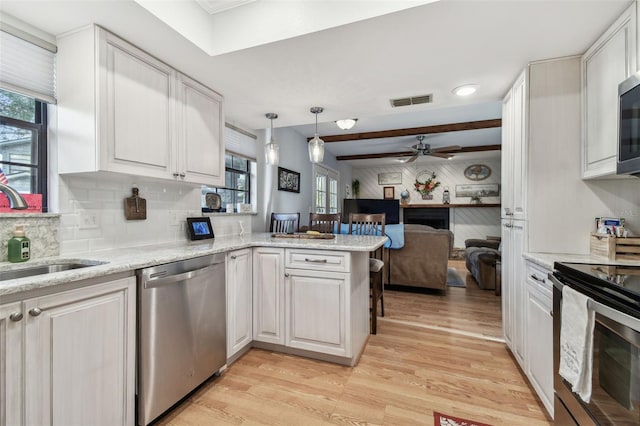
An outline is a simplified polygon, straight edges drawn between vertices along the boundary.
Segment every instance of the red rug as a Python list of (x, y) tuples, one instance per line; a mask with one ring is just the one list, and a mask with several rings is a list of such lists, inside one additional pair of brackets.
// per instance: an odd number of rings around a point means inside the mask
[(464, 419), (455, 417), (448, 415), (442, 414), (434, 411), (434, 426), (492, 426), (487, 424)]

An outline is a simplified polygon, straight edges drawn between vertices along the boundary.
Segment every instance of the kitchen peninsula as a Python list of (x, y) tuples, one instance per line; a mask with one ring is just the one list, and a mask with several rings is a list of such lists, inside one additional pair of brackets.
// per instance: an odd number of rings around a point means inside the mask
[[(330, 240), (272, 238), (270, 234), (251, 234), (244, 236), (224, 237), (211, 240), (135, 247), (91, 253), (79, 260), (56, 256), (31, 260), (24, 264), (0, 263), (0, 273), (42, 265), (70, 263), (93, 265), (83, 268), (0, 281), (0, 347), (13, 348), (6, 353), (7, 376), (3, 378), (5, 392), (0, 392), (6, 403), (8, 424), (21, 424), (25, 412), (30, 424), (52, 424), (52, 418), (70, 419), (83, 415), (72, 410), (60, 413), (59, 408), (67, 406), (82, 407), (89, 417), (108, 412), (107, 424), (134, 424), (136, 363), (136, 269), (219, 253), (226, 253), (226, 303), (227, 365), (254, 346), (353, 366), (357, 363), (369, 336), (369, 252), (384, 245), (387, 237), (339, 235)], [(92, 389), (91, 392), (67, 393), (62, 389)], [(84, 394), (92, 395), (89, 402)]]
[[(94, 252), (80, 259), (56, 256), (32, 260), (23, 264), (0, 263), (0, 272), (63, 262), (85, 263), (93, 266), (15, 279), (0, 281), (0, 305), (55, 293), (87, 287), (113, 278), (134, 277), (136, 269), (218, 253), (227, 253), (228, 261), (235, 260), (228, 254), (248, 249), (252, 254), (249, 268), (253, 267), (252, 281), (254, 338), (259, 346), (282, 345), (289, 348), (329, 353), (329, 360), (354, 365), (369, 333), (368, 284), (368, 253), (383, 245), (387, 237), (338, 235), (331, 240), (274, 238), (268, 233), (254, 233), (243, 236), (225, 237), (210, 240), (145, 246)], [(330, 347), (322, 348), (314, 340), (313, 333), (322, 333), (322, 338), (331, 339)], [(227, 264), (227, 295), (237, 283), (229, 282), (230, 268)], [(314, 323), (322, 324), (321, 330), (314, 330)], [(329, 332), (328, 328), (332, 323), (338, 328)], [(235, 307), (227, 306), (229, 313), (233, 313)], [(313, 300), (312, 306), (302, 306)]]

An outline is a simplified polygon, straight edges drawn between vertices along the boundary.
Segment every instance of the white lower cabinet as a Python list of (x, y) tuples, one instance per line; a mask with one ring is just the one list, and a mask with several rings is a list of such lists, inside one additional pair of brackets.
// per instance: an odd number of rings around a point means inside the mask
[(503, 244), (502, 257), (502, 289), (503, 329), (505, 340), (521, 367), (524, 368), (525, 350), (525, 341), (524, 328), (525, 314), (522, 308), (525, 302), (524, 293), (524, 267), (523, 252), (526, 221), (512, 220), (503, 220), (502, 229), (502, 240)]
[(308, 270), (287, 269), (285, 275), (286, 331), (286, 346), (341, 356), (346, 356), (346, 317), (345, 290), (347, 278), (344, 273), (327, 272)]
[[(256, 346), (300, 354), (302, 350), (308, 356), (354, 365), (358, 358), (369, 334), (369, 297), (368, 252), (343, 252), (309, 249), (285, 249), (260, 247), (254, 248), (253, 257), (253, 308), (254, 339)], [(264, 344), (276, 344), (278, 348)]]
[(227, 311), (227, 360), (250, 344), (253, 339), (253, 326), (252, 322), (253, 316), (252, 302), (253, 298), (252, 289), (252, 250), (250, 248), (227, 252), (226, 279)]
[[(135, 417), (135, 278), (131, 277), (25, 300), (0, 308), (0, 322), (2, 326), (0, 347), (3, 351), (2, 363), (8, 374), (4, 375), (0, 405), (5, 411), (1, 417), (6, 425), (133, 425)], [(22, 314), (20, 321), (11, 321), (11, 314)], [(24, 419), (20, 422), (20, 411), (24, 412)], [(21, 347), (25, 353), (18, 359)]]
[(20, 301), (0, 306), (0, 373), (0, 418), (0, 426), (23, 425), (23, 402), (22, 398), (23, 390), (22, 376), (24, 361), (22, 353), (22, 327), (24, 315)]
[(526, 271), (526, 365), (525, 371), (532, 385), (549, 413), (553, 417), (554, 390), (553, 385), (553, 350), (552, 285), (548, 278), (549, 271), (537, 265), (527, 262)]
[(284, 327), (285, 312), (284, 307), (284, 249), (278, 248), (259, 247), (254, 249), (253, 259), (253, 338), (257, 341), (284, 345), (285, 342)]

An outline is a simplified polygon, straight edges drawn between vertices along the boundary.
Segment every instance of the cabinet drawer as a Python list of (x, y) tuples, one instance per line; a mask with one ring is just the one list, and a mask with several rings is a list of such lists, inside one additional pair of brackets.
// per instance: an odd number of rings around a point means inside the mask
[(552, 284), (547, 275), (552, 271), (547, 270), (547, 269), (536, 264), (530, 262), (526, 262), (526, 281), (529, 286), (533, 286), (540, 292), (546, 296), (550, 298), (552, 297)]
[(285, 259), (286, 268), (290, 268), (327, 271), (346, 272), (350, 272), (350, 253), (344, 252), (340, 252), (313, 250), (286, 249)]

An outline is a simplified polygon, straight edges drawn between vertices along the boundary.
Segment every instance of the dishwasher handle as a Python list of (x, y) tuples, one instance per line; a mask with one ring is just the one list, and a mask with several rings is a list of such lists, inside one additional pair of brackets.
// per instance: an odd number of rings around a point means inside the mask
[(208, 272), (209, 269), (215, 266), (222, 265), (220, 264), (213, 264), (202, 268), (178, 274), (155, 278), (148, 279), (144, 283), (144, 288), (155, 288), (173, 284), (182, 281), (188, 280), (198, 276), (200, 276)]

